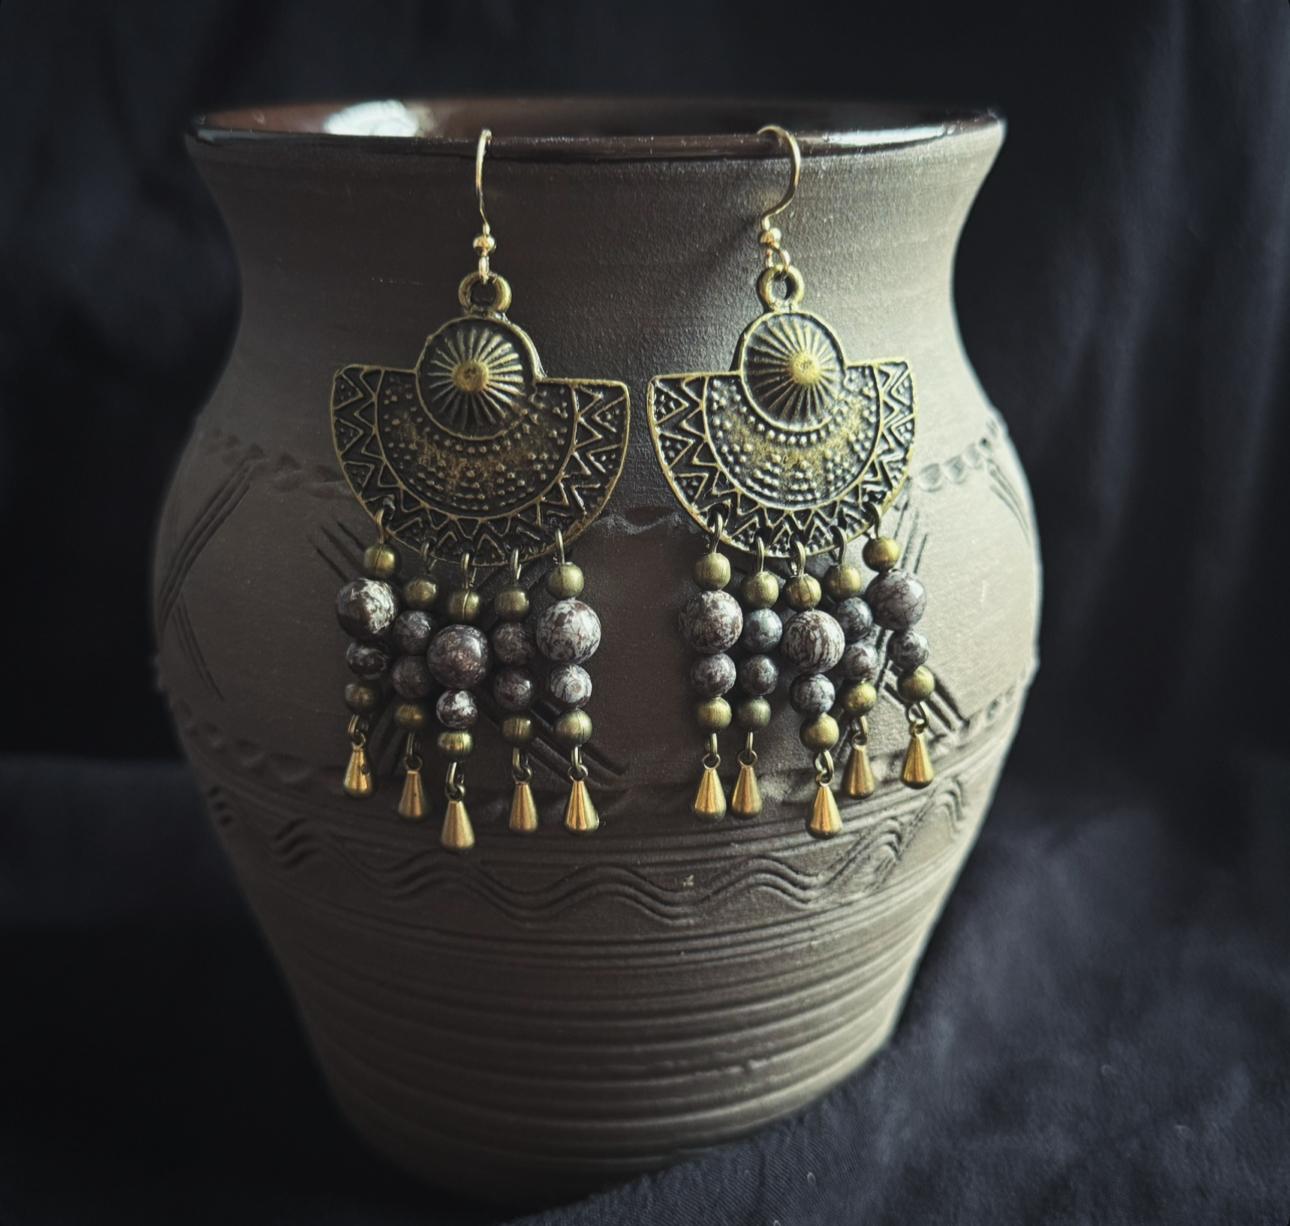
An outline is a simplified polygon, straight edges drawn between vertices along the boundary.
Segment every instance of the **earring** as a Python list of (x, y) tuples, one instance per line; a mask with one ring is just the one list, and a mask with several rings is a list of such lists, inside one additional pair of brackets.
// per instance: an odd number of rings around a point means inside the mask
[[(697, 655), (689, 672), (705, 753), (693, 813), (717, 821), (728, 811), (720, 775), (719, 735), (734, 721), (745, 737), (730, 809), (741, 818), (761, 811), (753, 736), (770, 723), (782, 663), (794, 672), (789, 701), (801, 718), (800, 740), (811, 755), (816, 788), (807, 829), (822, 838), (839, 832), (842, 822), (831, 787), (835, 774), (834, 754), (845, 723), (852, 752), (842, 790), (856, 799), (873, 793), (876, 784), (867, 754), (868, 715), (878, 700), (879, 653), (870, 637), (875, 625), (895, 631), (891, 641), (904, 669), (897, 689), (909, 715), (911, 743), (903, 778), (913, 787), (932, 782), (923, 736), (927, 723), (921, 703), (935, 686), (910, 633), (925, 600), (916, 577), (895, 569), (895, 542), (876, 536), (878, 523), (906, 480), (914, 441), (916, 406), (912, 372), (904, 359), (848, 363), (840, 341), (824, 321), (800, 308), (806, 286), (771, 222), (791, 204), (800, 183), (801, 151), (792, 134), (774, 124), (760, 130), (786, 145), (791, 161), (791, 184), (783, 200), (761, 217), (759, 239), (765, 262), (755, 287), (765, 310), (739, 337), (732, 370), (657, 376), (648, 385), (648, 417), (657, 456), (676, 498), (707, 535), (707, 550), (694, 567), (698, 591), (680, 611), (680, 632)], [(864, 532), (873, 534), (863, 556), (879, 573), (865, 592), (860, 569), (845, 562), (845, 547)], [(729, 590), (733, 571), (722, 544), (754, 558), (734, 597)], [(836, 547), (838, 555), (820, 582), (808, 569), (809, 559)], [(737, 685), (743, 697), (733, 709), (726, 697)], [(768, 563), (789, 564), (785, 582)], [(840, 668), (841, 692), (827, 674)], [(781, 595), (789, 609), (777, 613)]]
[[(587, 789), (582, 750), (592, 735), (590, 676), (584, 667), (600, 644), (600, 619), (582, 596), (585, 578), (565, 550), (601, 514), (623, 469), (630, 425), (629, 390), (619, 381), (547, 378), (530, 336), (507, 319), (512, 287), (489, 266), (496, 245), (483, 205), (482, 168), (491, 133), (485, 128), (476, 145), (475, 188), (482, 229), (473, 244), (479, 264), (458, 286), (462, 313), (432, 333), (412, 370), (349, 364), (334, 375), (330, 415), (336, 453), (353, 494), (377, 523), (379, 540), (364, 556), (366, 576), (345, 586), (338, 600), (338, 620), (354, 640), (347, 659), (359, 679), (346, 689), (351, 752), (343, 789), (352, 797), (368, 797), (376, 789), (367, 744), (373, 720), (394, 694), (393, 721), (404, 735), (404, 785), (397, 813), (410, 821), (425, 816), (418, 740), (434, 714), (440, 727), (436, 744), (447, 764), (442, 844), (457, 852), (474, 846), (474, 830), (466, 808), (465, 761), (469, 756), (488, 678), (501, 738), (511, 749), (513, 794), (508, 827), (519, 834), (537, 830), (528, 748), (539, 735), (555, 741), (569, 756), (565, 826), (576, 833), (595, 830), (600, 822)], [(544, 584), (552, 599), (537, 615), (522, 576), (525, 565), (555, 555)], [(398, 544), (421, 555), (421, 572), (397, 590)], [(510, 577), (487, 606), (478, 588), (480, 573), (507, 567)], [(455, 565), (459, 578), (442, 601), (434, 567)], [(543, 690), (531, 666), (539, 656), (548, 664)], [(537, 707), (542, 696), (559, 712), (548, 724)]]

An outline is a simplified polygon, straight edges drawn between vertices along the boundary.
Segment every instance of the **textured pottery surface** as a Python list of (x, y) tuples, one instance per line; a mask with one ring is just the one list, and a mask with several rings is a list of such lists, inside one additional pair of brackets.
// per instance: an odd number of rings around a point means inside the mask
[[(475, 1195), (532, 1202), (568, 1197), (744, 1134), (802, 1107), (857, 1069), (891, 1032), (926, 940), (986, 813), (1035, 665), (1040, 569), (1027, 487), (999, 417), (984, 399), (960, 344), (951, 299), (953, 255), (962, 224), (1003, 137), (996, 119), (844, 106), (480, 101), (421, 107), (429, 138), (317, 136), (327, 108), (223, 116), (198, 128), (189, 147), (221, 207), (239, 252), (245, 297), (240, 332), (221, 385), (197, 422), (163, 512), (156, 555), (155, 613), (164, 683), (215, 824), (288, 979), (329, 1084), (347, 1117), (380, 1151), (426, 1178)], [(515, 289), (510, 317), (531, 335), (550, 373), (625, 381), (635, 422), (625, 471), (607, 511), (574, 548), (604, 633), (594, 661), (589, 783), (603, 822), (599, 833), (575, 838), (560, 825), (567, 784), (552, 746), (534, 751), (542, 829), (528, 838), (508, 832), (509, 762), (493, 727), (481, 720), (467, 778), (478, 845), (464, 857), (440, 848), (436, 758), (426, 753), (433, 816), (420, 825), (396, 818), (398, 733), (386, 716), (371, 738), (382, 788), (366, 803), (344, 797), (346, 646), (333, 606), (375, 530), (340, 476), (327, 414), (333, 372), (348, 362), (408, 367), (431, 332), (452, 316), (478, 224), (471, 182), (474, 137), (485, 123), (496, 132), (484, 175), (498, 269)], [(841, 805), (844, 833), (819, 843), (804, 831), (814, 784), (781, 679), (773, 726), (759, 738), (762, 817), (702, 826), (690, 816), (701, 751), (677, 618), (702, 541), (658, 470), (643, 417), (648, 379), (668, 371), (728, 369), (740, 331), (758, 314), (756, 219), (783, 194), (787, 165), (754, 130), (777, 121), (802, 135), (802, 188), (781, 226), (813, 311), (831, 324), (853, 361), (900, 355), (915, 372), (920, 414), (911, 479), (885, 521), (929, 591), (923, 622), (940, 691), (930, 704), (935, 786), (916, 793), (897, 782), (907, 733), (889, 673), (870, 725), (878, 794)], [(731, 731), (723, 744), (729, 788), (737, 743)]]

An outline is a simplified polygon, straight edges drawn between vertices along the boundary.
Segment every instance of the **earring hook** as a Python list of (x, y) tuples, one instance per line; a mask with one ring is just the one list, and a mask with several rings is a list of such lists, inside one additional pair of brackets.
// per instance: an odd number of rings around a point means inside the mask
[(490, 227), (485, 210), (482, 182), (483, 165), (486, 150), (492, 136), (491, 129), (483, 128), (480, 133), (477, 143), (475, 161), (475, 186), (478, 208), (482, 223), (482, 235), (486, 236), (490, 234)]
[[(495, 316), (504, 313), (512, 301), (510, 286), (505, 279), (491, 270), (490, 257), (498, 245), (492, 236), (485, 208), (482, 181), (484, 157), (492, 136), (491, 129), (482, 128), (478, 138), (475, 157), (475, 189), (478, 209), (481, 219), (481, 231), (473, 241), (473, 246), (479, 257), (477, 271), (467, 276), (459, 287), (459, 301), (468, 312)], [(487, 304), (476, 301), (475, 290), (480, 285), (492, 287), (492, 302)]]
[(779, 125), (769, 124), (758, 130), (758, 135), (773, 134), (787, 144), (791, 161), (791, 178), (788, 190), (780, 202), (762, 215), (761, 224), (762, 231), (769, 231), (772, 220), (787, 209), (795, 197), (800, 182), (801, 164), (801, 152), (798, 142), (791, 132)]

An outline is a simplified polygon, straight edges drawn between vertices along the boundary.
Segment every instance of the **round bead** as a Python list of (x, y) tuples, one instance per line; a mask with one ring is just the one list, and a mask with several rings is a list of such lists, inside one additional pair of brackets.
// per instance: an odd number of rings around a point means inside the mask
[(792, 576), (785, 586), (785, 596), (791, 608), (800, 611), (812, 609), (819, 604), (822, 593), (820, 583), (810, 573), (804, 573)]
[(408, 610), (401, 613), (395, 620), (390, 632), (390, 639), (397, 650), (404, 655), (423, 655), (427, 650), (434, 631), (433, 622), (424, 611)]
[(858, 682), (844, 686), (839, 696), (839, 706), (846, 715), (854, 718), (868, 713), (876, 704), (878, 696), (875, 686), (868, 682)]
[(879, 575), (871, 581), (864, 595), (877, 625), (892, 631), (903, 631), (912, 628), (922, 617), (926, 604), (926, 594), (922, 583), (911, 572), (895, 569)]
[(515, 747), (522, 747), (531, 743), (536, 733), (536, 729), (533, 719), (527, 715), (513, 715), (502, 721), (500, 732), (504, 742)]
[(459, 730), (472, 727), (478, 717), (478, 709), (473, 695), (467, 690), (448, 690), (441, 694), (436, 704), (436, 715), (440, 724), (449, 729)]
[(374, 544), (365, 550), (363, 561), (364, 572), (371, 578), (382, 580), (388, 580), (398, 572), (399, 556), (395, 549), (385, 544)]
[(741, 584), (741, 593), (744, 603), (751, 609), (770, 608), (779, 600), (780, 586), (778, 576), (764, 569), (747, 575)]
[(750, 698), (740, 702), (735, 711), (735, 718), (740, 728), (749, 731), (756, 731), (764, 728), (769, 724), (772, 714), (769, 702), (763, 698)]
[(429, 711), (425, 704), (417, 701), (404, 701), (394, 708), (393, 717), (397, 726), (405, 732), (419, 732), (429, 721)]
[(899, 560), (901, 551), (899, 545), (894, 539), (885, 537), (876, 537), (865, 542), (862, 552), (863, 560), (870, 569), (880, 572), (886, 572), (892, 570)]
[(536, 653), (537, 649), (536, 639), (533, 630), (528, 624), (519, 622), (504, 622), (494, 627), (491, 637), (492, 650), (500, 662), (506, 665), (522, 665), (528, 663)]
[(363, 681), (375, 681), (382, 677), (390, 665), (390, 656), (381, 645), (355, 641), (350, 644), (346, 652), (346, 661), (352, 673)]
[(447, 618), (450, 622), (467, 625), (476, 621), (482, 611), (482, 598), (476, 590), (468, 588), (457, 588), (450, 593), (446, 607)]
[(706, 591), (698, 594), (682, 609), (679, 620), (681, 632), (687, 644), (695, 651), (706, 654), (726, 651), (739, 640), (743, 627), (743, 614), (738, 602), (734, 597), (723, 591)]
[(849, 681), (873, 681), (876, 677), (880, 663), (878, 651), (874, 645), (868, 642), (861, 641), (849, 644), (844, 651), (841, 662), (842, 676)]
[(926, 662), (930, 655), (930, 648), (927, 638), (922, 634), (913, 630), (908, 630), (891, 635), (887, 643), (887, 654), (894, 666), (902, 672), (912, 671)]
[(934, 675), (926, 666), (919, 666), (912, 671), (901, 675), (897, 682), (897, 691), (904, 702), (911, 704), (923, 701), (930, 697), (935, 690), (936, 683)]
[(771, 651), (778, 645), (782, 636), (783, 624), (779, 615), (769, 608), (753, 609), (745, 616), (743, 632), (740, 641), (741, 645), (749, 652), (759, 654)]
[(741, 688), (749, 697), (763, 697), (773, 692), (778, 684), (779, 670), (775, 660), (766, 654), (746, 657), (738, 667), (738, 680)]
[(584, 710), (574, 709), (563, 713), (557, 720), (553, 729), (556, 737), (567, 749), (583, 745), (591, 739), (593, 728), (591, 718)]
[(428, 663), (435, 680), (448, 689), (469, 689), (483, 681), (488, 674), (491, 658), (488, 641), (482, 632), (472, 626), (452, 625), (440, 630), (433, 639), (427, 654)]
[(719, 553), (711, 552), (700, 556), (694, 564), (693, 573), (694, 580), (699, 587), (706, 590), (722, 590), (731, 580), (731, 566), (728, 558)]
[(834, 617), (842, 628), (846, 642), (852, 642), (864, 637), (873, 627), (873, 616), (868, 604), (859, 596), (853, 596), (839, 603), (834, 610)]
[(841, 626), (832, 616), (818, 609), (812, 609), (798, 614), (786, 623), (781, 644), (781, 654), (786, 661), (802, 673), (818, 673), (827, 671), (837, 665), (845, 649), (845, 640)]
[(530, 599), (526, 590), (517, 584), (511, 584), (499, 590), (494, 597), (494, 607), (498, 618), (503, 622), (519, 622), (528, 616), (531, 606)]
[(583, 663), (594, 655), (601, 642), (601, 626), (596, 612), (586, 603), (573, 599), (563, 599), (548, 607), (537, 621), (535, 632), (538, 648), (546, 658), (556, 663)]
[(396, 661), (391, 673), (392, 686), (400, 696), (407, 699), (416, 699), (423, 698), (429, 694), (432, 687), (431, 673), (424, 657), (414, 656), (405, 656)]
[(562, 664), (553, 669), (547, 679), (547, 693), (552, 702), (563, 709), (576, 709), (584, 706), (590, 701), (593, 690), (592, 680), (588, 672), (578, 664)]
[(537, 683), (532, 673), (527, 669), (516, 667), (508, 667), (498, 672), (493, 679), (493, 694), (499, 708), (506, 712), (516, 713), (526, 711), (534, 705), (537, 697)]
[(405, 602), (411, 609), (426, 611), (432, 608), (438, 597), (438, 585), (427, 576), (419, 576), (411, 579), (404, 585), (404, 596)]
[(849, 564), (836, 564), (829, 567), (823, 578), (822, 585), (825, 593), (834, 601), (842, 601), (857, 595), (863, 590), (864, 584), (863, 576), (859, 568)]
[(737, 678), (737, 672), (735, 664), (731, 657), (723, 653), (697, 656), (690, 667), (689, 678), (691, 686), (701, 698), (714, 698), (725, 694), (734, 686)]
[(732, 718), (732, 712), (729, 702), (723, 697), (713, 697), (701, 701), (696, 708), (696, 718), (701, 729), (707, 733), (720, 732), (730, 725)]
[(829, 711), (833, 705), (835, 697), (835, 689), (833, 683), (823, 674), (810, 674), (797, 677), (790, 687), (789, 693), (790, 703), (799, 714), (809, 716), (820, 715)]
[(837, 744), (840, 738), (840, 731), (837, 722), (831, 715), (822, 713), (809, 718), (802, 724), (799, 734), (802, 744), (814, 754), (830, 750)]
[(546, 576), (545, 584), (548, 592), (558, 601), (571, 600), (580, 595), (585, 585), (585, 576), (580, 567), (570, 562), (556, 564)]
[(394, 590), (385, 582), (372, 579), (360, 579), (351, 582), (341, 589), (337, 599), (337, 617), (342, 628), (354, 638), (369, 642), (377, 640), (389, 630), (398, 614), (399, 606)]
[(346, 704), (353, 713), (363, 715), (370, 714), (380, 704), (381, 692), (377, 687), (365, 683), (353, 682), (345, 687), (344, 696)]
[(437, 740), (437, 747), (440, 754), (450, 761), (459, 761), (469, 756), (473, 751), (473, 737), (470, 731), (463, 730), (446, 730), (439, 733)]

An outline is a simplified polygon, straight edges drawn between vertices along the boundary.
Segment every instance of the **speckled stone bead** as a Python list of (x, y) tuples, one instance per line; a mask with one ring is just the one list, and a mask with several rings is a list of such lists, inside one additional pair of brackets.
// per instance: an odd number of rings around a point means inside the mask
[(500, 670), (494, 677), (492, 689), (495, 701), (501, 710), (508, 713), (517, 713), (525, 711), (533, 706), (538, 696), (538, 689), (536, 679), (528, 669), (517, 667), (510, 667)]
[(771, 651), (778, 645), (782, 636), (783, 623), (779, 615), (771, 609), (756, 609), (746, 613), (740, 644), (750, 653), (761, 654)]
[(491, 654), (487, 638), (478, 628), (462, 625), (451, 625), (439, 631), (432, 640), (427, 656), (429, 667), (436, 681), (450, 690), (468, 689), (482, 682), (488, 674), (491, 662)]
[(402, 697), (408, 699), (419, 699), (428, 695), (432, 687), (431, 672), (423, 656), (405, 656), (396, 661), (391, 672), (391, 681), (396, 692)]
[(390, 632), (390, 639), (398, 652), (407, 655), (423, 655), (427, 650), (434, 632), (434, 623), (425, 611), (408, 610), (399, 614), (395, 620)]
[(873, 681), (877, 675), (880, 664), (878, 649), (870, 642), (861, 641), (849, 644), (844, 651), (841, 661), (842, 676), (849, 681)]
[(901, 569), (894, 569), (876, 577), (866, 589), (865, 600), (869, 605), (876, 623), (886, 629), (899, 632), (912, 628), (922, 616), (926, 605), (926, 594), (923, 585), (911, 572)]
[(930, 647), (926, 636), (914, 630), (908, 630), (891, 635), (887, 643), (887, 655), (898, 670), (902, 672), (912, 671), (927, 661), (930, 655)]
[(841, 627), (846, 641), (852, 642), (863, 638), (873, 628), (873, 615), (869, 607), (861, 597), (854, 596), (840, 602), (834, 610), (833, 615)]
[(756, 655), (745, 658), (738, 668), (738, 682), (744, 693), (751, 697), (763, 697), (773, 692), (778, 684), (779, 670), (774, 659), (766, 655)]
[(504, 622), (493, 629), (491, 637), (492, 649), (498, 660), (505, 665), (516, 666), (527, 664), (537, 652), (537, 643), (532, 627), (525, 622)]
[(743, 629), (743, 613), (738, 601), (729, 593), (722, 591), (704, 591), (695, 596), (681, 611), (679, 619), (681, 632), (686, 642), (693, 650), (705, 654), (724, 652), (738, 642)]
[(784, 659), (800, 672), (808, 674), (824, 672), (838, 665), (845, 648), (845, 640), (841, 626), (831, 615), (818, 609), (811, 609), (798, 614), (786, 623), (780, 649)]
[(449, 729), (458, 730), (469, 728), (475, 723), (478, 717), (478, 709), (473, 695), (467, 690), (449, 690), (441, 694), (436, 704), (436, 716), (440, 724)]
[(352, 673), (362, 681), (374, 681), (383, 676), (390, 666), (391, 660), (390, 655), (379, 645), (355, 641), (350, 644), (346, 652), (346, 662)]
[(588, 672), (578, 664), (562, 664), (553, 669), (547, 678), (547, 693), (552, 702), (563, 709), (576, 709), (584, 706), (590, 701), (593, 690), (592, 679)]
[(834, 685), (826, 676), (817, 673), (797, 677), (790, 686), (789, 697), (794, 710), (805, 716), (819, 715), (828, 712), (834, 703), (835, 695)]
[(337, 618), (342, 628), (354, 638), (369, 642), (377, 640), (388, 632), (399, 612), (399, 602), (393, 588), (383, 581), (371, 579), (358, 579), (342, 587), (337, 599)]
[(583, 663), (594, 655), (601, 642), (601, 627), (597, 614), (589, 605), (577, 599), (566, 599), (552, 604), (537, 620), (535, 631), (538, 648), (545, 657), (555, 663)]
[(731, 657), (723, 653), (697, 656), (691, 666), (689, 674), (690, 683), (694, 691), (702, 698), (714, 698), (724, 695), (735, 685), (737, 677), (737, 669)]

